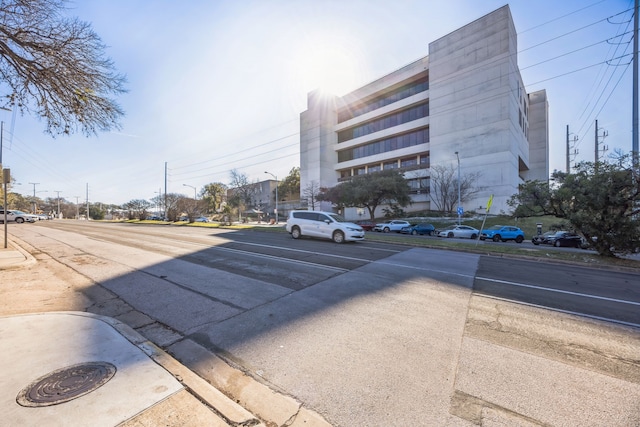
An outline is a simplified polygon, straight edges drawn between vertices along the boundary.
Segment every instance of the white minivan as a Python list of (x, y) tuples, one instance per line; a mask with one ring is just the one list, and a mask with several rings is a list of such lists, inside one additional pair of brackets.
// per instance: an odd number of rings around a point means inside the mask
[(310, 211), (290, 211), (286, 225), (286, 229), (295, 240), (303, 236), (326, 238), (330, 239), (337, 243), (342, 243), (346, 241), (356, 241), (364, 239), (365, 231), (358, 225), (347, 221), (341, 216), (332, 212)]

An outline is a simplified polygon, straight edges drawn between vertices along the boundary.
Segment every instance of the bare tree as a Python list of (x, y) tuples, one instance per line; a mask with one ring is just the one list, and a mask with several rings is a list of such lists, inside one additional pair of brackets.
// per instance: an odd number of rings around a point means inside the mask
[(239, 221), (242, 221), (242, 210), (251, 205), (252, 201), (254, 200), (259, 188), (258, 183), (250, 183), (247, 175), (235, 169), (231, 170), (231, 180), (230, 184), (231, 190), (231, 194), (228, 201), (230, 205), (238, 209), (238, 213)]
[[(458, 186), (457, 171), (453, 165), (437, 165), (430, 168), (431, 198), (437, 210), (451, 213), (457, 205), (458, 197)], [(469, 200), (483, 188), (477, 187), (476, 184), (481, 176), (480, 172), (461, 174), (460, 181), (460, 196), (461, 204)]]
[(0, 104), (6, 107), (16, 107), (23, 113), (33, 113), (46, 121), (46, 132), (52, 135), (73, 133), (79, 129), (87, 136), (103, 131), (120, 128), (119, 120), (124, 113), (120, 106), (108, 96), (124, 93), (125, 77), (116, 73), (113, 61), (105, 56), (105, 46), (89, 24), (66, 16), (66, 0), (7, 0), (0, 2), (0, 76), (6, 93)]
[(168, 193), (164, 195), (164, 201), (166, 201), (165, 210), (165, 214), (166, 218), (170, 221), (175, 221), (179, 218), (180, 210), (180, 204), (182, 200), (186, 198), (184, 195), (176, 193)]
[(303, 199), (307, 201), (307, 203), (311, 210), (315, 210), (318, 194), (320, 194), (320, 187), (317, 181), (310, 181), (304, 189), (302, 193)]

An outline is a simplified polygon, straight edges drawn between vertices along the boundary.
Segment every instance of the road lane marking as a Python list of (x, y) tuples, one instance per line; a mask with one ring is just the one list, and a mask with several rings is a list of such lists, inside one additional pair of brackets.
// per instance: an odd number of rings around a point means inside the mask
[(259, 258), (266, 258), (271, 259), (282, 262), (295, 264), (298, 265), (302, 264), (318, 268), (326, 269), (344, 273), (351, 270), (348, 269), (337, 267), (330, 266), (322, 264), (314, 263), (306, 261), (296, 260), (270, 255), (267, 255), (249, 251), (240, 250), (238, 249), (226, 248), (215, 246), (209, 247), (209, 249), (212, 249), (237, 253), (251, 256)]
[(633, 305), (640, 306), (640, 302), (629, 301), (606, 297), (576, 292), (568, 291), (525, 284), (507, 281), (503, 280), (480, 277), (476, 277), (477, 280), (481, 280), (509, 285), (514, 286), (545, 291), (565, 294), (607, 301), (613, 302)]
[(574, 315), (588, 318), (601, 321), (605, 321), (620, 324), (637, 328), (640, 328), (640, 324), (599, 316), (578, 312), (547, 306), (501, 297), (490, 295), (484, 294), (480, 294), (479, 297), (493, 299), (501, 301), (513, 303), (532, 307), (542, 309), (549, 310), (566, 314)]

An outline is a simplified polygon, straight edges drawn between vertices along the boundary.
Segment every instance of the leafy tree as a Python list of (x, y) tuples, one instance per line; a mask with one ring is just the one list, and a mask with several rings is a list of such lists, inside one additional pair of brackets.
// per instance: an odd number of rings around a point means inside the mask
[(79, 128), (86, 136), (121, 127), (118, 121), (124, 113), (120, 106), (108, 96), (124, 93), (125, 77), (116, 73), (113, 62), (105, 56), (105, 46), (89, 24), (65, 16), (67, 0), (7, 0), (0, 2), (0, 76), (8, 93), (0, 103), (6, 107), (17, 106), (22, 113), (34, 113), (46, 121), (46, 132), (52, 135), (73, 133)]
[[(457, 206), (458, 200), (458, 186), (457, 169), (452, 165), (435, 165), (430, 168), (431, 193), (431, 199), (438, 211), (452, 213)], [(481, 175), (480, 171), (473, 173), (460, 174), (460, 198), (461, 204), (469, 200), (483, 188), (475, 186)]]
[(278, 193), (279, 201), (290, 200), (299, 198), (300, 190), (300, 167), (293, 167), (290, 172), (288, 176), (283, 180), (280, 181), (278, 185)]
[[(12, 184), (7, 184), (7, 205), (8, 209), (14, 209), (23, 211), (28, 212), (32, 205), (29, 198), (24, 196), (20, 193), (12, 192), (12, 186), (15, 182), (15, 178), (11, 178)], [(4, 185), (0, 185), (0, 206), (3, 206), (4, 202)]]
[(316, 199), (320, 201), (329, 201), (339, 207), (358, 207), (368, 209), (372, 221), (375, 217), (375, 211), (377, 207), (384, 204), (395, 205), (403, 207), (407, 206), (411, 203), (410, 188), (402, 174), (396, 170), (392, 169), (363, 175), (358, 175), (331, 188), (323, 188)]
[(214, 213), (218, 212), (221, 208), (223, 202), (226, 198), (227, 192), (227, 187), (225, 184), (217, 182), (219, 183), (212, 183), (205, 185), (202, 191), (202, 199), (206, 205), (205, 209), (207, 213)]
[(554, 185), (539, 181), (529, 181), (521, 185), (518, 193), (511, 198), (509, 205), (516, 207), (515, 214), (521, 216), (551, 215), (568, 220), (572, 227), (584, 237), (601, 255), (616, 256), (632, 252), (640, 246), (640, 228), (636, 219), (640, 212), (640, 170), (632, 168), (628, 157), (617, 164), (584, 162), (577, 165), (574, 173), (568, 174), (556, 171), (552, 174)]
[[(105, 212), (100, 206), (100, 204), (96, 203), (92, 204), (90, 204), (89, 209), (89, 217), (93, 220), (103, 220), (105, 216)], [(85, 214), (86, 212), (86, 207), (85, 209)]]
[(152, 208), (153, 204), (147, 200), (141, 199), (134, 199), (124, 204), (124, 209), (128, 210), (128, 219), (135, 219), (144, 220), (148, 215), (148, 209)]

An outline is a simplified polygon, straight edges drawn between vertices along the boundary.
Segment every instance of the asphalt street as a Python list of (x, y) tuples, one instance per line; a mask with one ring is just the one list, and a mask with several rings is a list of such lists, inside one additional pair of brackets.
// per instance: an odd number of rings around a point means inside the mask
[[(337, 426), (368, 425), (621, 425), (639, 424), (640, 378), (640, 337), (631, 317), (616, 324), (596, 317), (612, 318), (621, 309), (603, 306), (601, 296), (632, 306), (637, 302), (637, 275), (621, 272), (568, 270), (557, 276), (572, 279), (579, 288), (561, 288), (564, 292), (589, 294), (589, 307), (602, 307), (591, 319), (575, 315), (581, 305), (546, 310), (539, 301), (525, 300), (539, 291), (536, 287), (555, 288), (549, 276), (560, 267), (447, 251), (368, 242), (342, 245), (311, 239), (293, 240), (284, 233), (54, 221), (15, 229), (17, 236), (95, 284), (79, 294), (91, 298), (105, 290), (118, 297), (88, 309), (127, 320), (136, 318), (125, 306), (154, 321), (131, 326), (228, 394), (250, 410), (253, 402), (244, 389), (220, 373), (226, 369), (217, 360), (271, 389), (293, 397)], [(517, 284), (515, 294), (490, 289), (488, 283)], [(620, 283), (616, 291), (606, 287), (607, 283)], [(574, 295), (576, 302), (586, 297)]]

